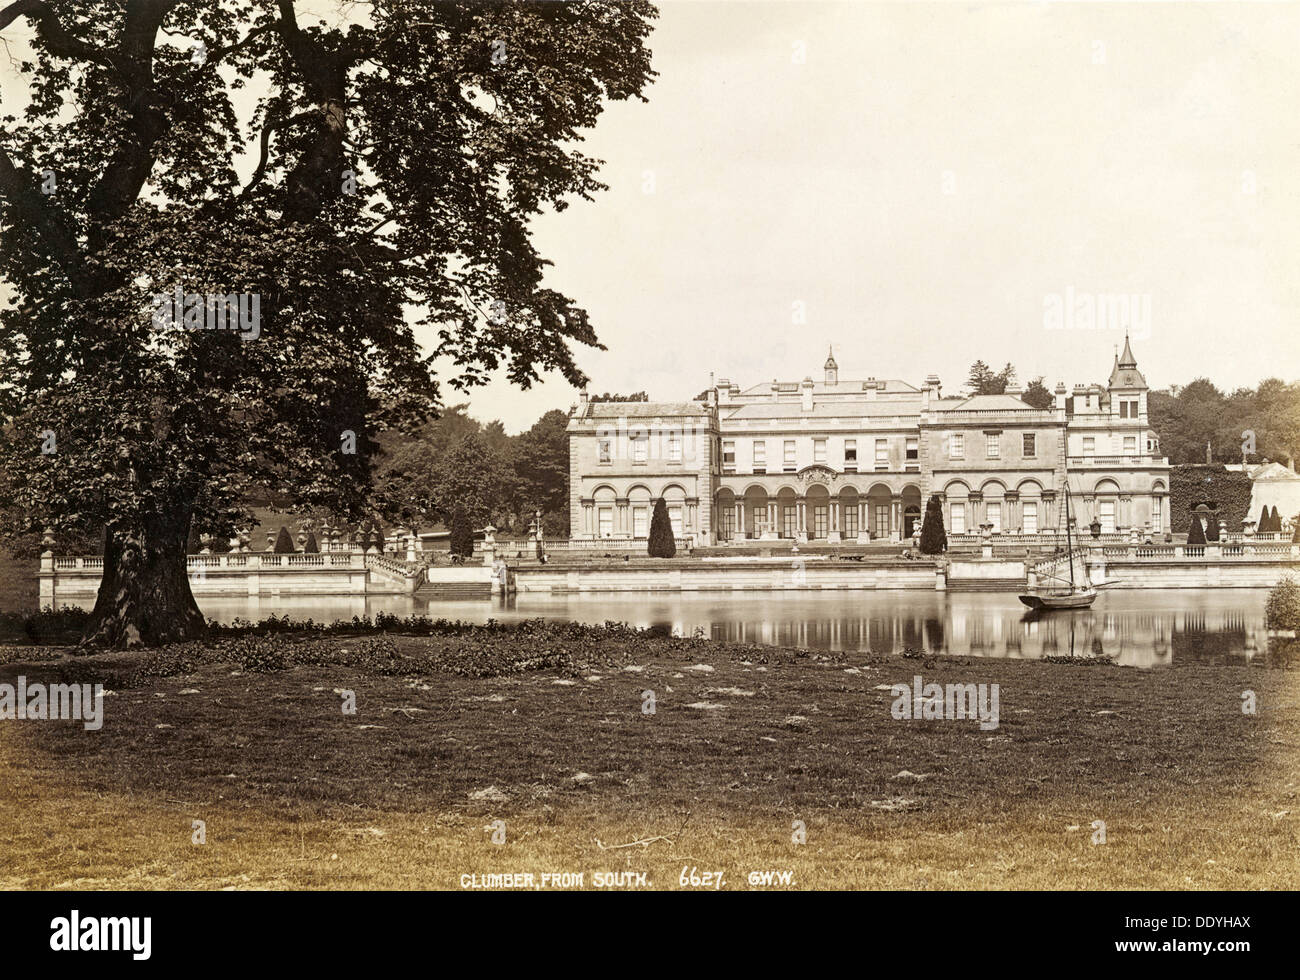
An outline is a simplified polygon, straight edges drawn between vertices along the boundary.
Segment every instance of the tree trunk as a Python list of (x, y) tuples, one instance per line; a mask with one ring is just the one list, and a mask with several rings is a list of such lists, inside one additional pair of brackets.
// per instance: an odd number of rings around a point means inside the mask
[(119, 648), (153, 646), (201, 638), (206, 634), (206, 622), (192, 594), (187, 574), (186, 551), (190, 520), (188, 515), (153, 515), (145, 518), (142, 533), (107, 530), (105, 536), (103, 576), (95, 604), (80, 645)]

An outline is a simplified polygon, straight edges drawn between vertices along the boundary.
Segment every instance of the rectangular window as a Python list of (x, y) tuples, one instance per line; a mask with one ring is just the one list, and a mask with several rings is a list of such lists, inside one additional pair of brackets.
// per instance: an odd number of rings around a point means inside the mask
[(613, 531), (613, 508), (603, 507), (598, 509), (598, 533), (600, 538), (608, 538), (612, 537)]
[(874, 504), (874, 526), (873, 537), (878, 538), (887, 538), (890, 533), (890, 510), (891, 504)]
[(845, 472), (857, 472), (857, 448), (855, 439), (846, 439), (844, 444)]
[(994, 433), (986, 434), (986, 458), (996, 458), (1000, 456), (1000, 435)]
[(793, 440), (785, 440), (783, 452), (784, 454), (784, 468), (786, 472), (794, 472), (797, 467), (796, 442)]
[(647, 462), (648, 454), (648, 436), (645, 434), (632, 435), (631, 442), (631, 450), (632, 462), (643, 464)]
[(667, 508), (673, 533), (675, 537), (680, 538), (683, 536), (683, 507), (680, 505), (671, 505)]
[(735, 444), (734, 440), (725, 440), (722, 444), (722, 459), (724, 472), (734, 472), (736, 463), (735, 456)]
[(889, 457), (888, 440), (884, 439), (875, 439), (875, 470), (880, 471), (888, 471), (890, 464)]
[(1101, 529), (1102, 533), (1112, 533), (1116, 530), (1115, 523), (1115, 501), (1099, 501), (1098, 506)]
[(824, 438), (815, 438), (813, 446), (814, 450), (814, 463), (826, 463), (826, 444), (827, 440)]
[(1095, 455), (1095, 437), (1083, 437), (1083, 454), (1086, 456), (1091, 456)]
[(680, 463), (682, 460), (682, 440), (680, 435), (668, 435), (668, 461)]
[(765, 505), (754, 505), (752, 509), (751, 529), (752, 537), (756, 538), (760, 537), (766, 529), (767, 519), (767, 509)]
[(1022, 525), (1024, 534), (1036, 534), (1038, 531), (1037, 514), (1037, 506), (1036, 502), (1024, 502), (1022, 505), (1023, 516)]
[(918, 438), (907, 438), (905, 444), (905, 460), (909, 463), (919, 462), (919, 442)]
[(1125, 419), (1129, 417), (1129, 400), (1120, 400), (1119, 405), (1121, 419)]
[(755, 440), (752, 445), (752, 469), (754, 473), (766, 473), (766, 450), (765, 441), (761, 440)]
[(858, 532), (858, 506), (855, 504), (849, 504), (844, 508), (843, 515), (843, 535), (846, 540), (855, 539)]
[(990, 503), (986, 505), (987, 523), (991, 524), (993, 533), (1000, 533), (1002, 530), (1001, 517), (1001, 507), (999, 503)]
[(962, 458), (964, 455), (964, 434), (955, 433), (950, 436), (950, 458)]
[(950, 526), (952, 534), (964, 534), (966, 531), (965, 518), (965, 508), (964, 504), (954, 503), (950, 505)]
[(649, 512), (647, 507), (642, 507), (638, 506), (633, 508), (633, 534), (635, 538), (648, 538), (648, 526)]
[(730, 540), (734, 538), (735, 534), (735, 509), (731, 506), (724, 507), (720, 514), (720, 532), (719, 537), (723, 540)]
[(782, 536), (788, 539), (792, 539), (797, 537), (797, 505), (784, 505), (782, 513)]
[(813, 511), (813, 532), (812, 537), (820, 539), (825, 539), (828, 535), (828, 515), (829, 509), (828, 505), (814, 505), (812, 509)]
[(1152, 499), (1151, 518), (1151, 525), (1153, 533), (1161, 533), (1161, 529), (1162, 505), (1161, 498), (1156, 497)]
[(1136, 436), (1125, 436), (1123, 443), (1123, 450), (1126, 455), (1135, 455), (1137, 451), (1137, 440)]
[(598, 459), (600, 464), (608, 464), (612, 462), (611, 439), (600, 439), (598, 442)]
[(1032, 433), (1024, 433), (1022, 436), (1022, 452), (1024, 457), (1028, 458), (1032, 458), (1036, 456), (1036, 434)]

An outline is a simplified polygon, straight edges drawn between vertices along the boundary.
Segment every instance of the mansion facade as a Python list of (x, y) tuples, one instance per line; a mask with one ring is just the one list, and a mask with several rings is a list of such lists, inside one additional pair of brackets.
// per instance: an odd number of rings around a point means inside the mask
[(1052, 407), (1040, 409), (1025, 403), (1015, 387), (1000, 395), (943, 397), (939, 379), (931, 374), (919, 387), (900, 380), (842, 379), (833, 356), (826, 358), (820, 381), (773, 382), (746, 388), (721, 379), (694, 402), (591, 402), (585, 394), (570, 416), (570, 532), (573, 539), (645, 539), (655, 501), (664, 498), (677, 538), (700, 546), (759, 540), (836, 543), (907, 540), (917, 533), (928, 496), (938, 493), (948, 534), (994, 533), (1043, 534), (1059, 529), (1067, 482), (1079, 528), (1097, 521), (1105, 532), (1163, 533), (1169, 530), (1169, 465), (1148, 422), (1147, 387), (1127, 340), (1106, 385), (1056, 385)]

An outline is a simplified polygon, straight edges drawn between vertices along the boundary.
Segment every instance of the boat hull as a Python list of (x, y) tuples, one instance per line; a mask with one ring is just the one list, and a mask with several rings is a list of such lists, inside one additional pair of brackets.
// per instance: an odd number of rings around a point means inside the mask
[(1019, 595), (1020, 601), (1031, 609), (1048, 611), (1086, 608), (1091, 606), (1098, 594), (1094, 589), (1089, 591), (1070, 594), (1049, 595)]

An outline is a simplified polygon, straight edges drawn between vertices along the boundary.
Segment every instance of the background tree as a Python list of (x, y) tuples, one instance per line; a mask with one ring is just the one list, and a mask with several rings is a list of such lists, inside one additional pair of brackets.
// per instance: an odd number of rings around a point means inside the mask
[(1008, 362), (1001, 372), (995, 372), (981, 360), (977, 360), (971, 367), (966, 384), (972, 395), (985, 395), (1004, 394), (1008, 386), (1014, 383), (1016, 379), (1016, 372), (1014, 367)]
[[(9, 48), (33, 95), (24, 115), (0, 121), (0, 278), (13, 300), (0, 314), (0, 419), (0, 512), (16, 535), (42, 528), (104, 534), (104, 575), (83, 642), (113, 645), (153, 644), (199, 636), (205, 626), (186, 579), (185, 544), (191, 525), (225, 536), (250, 518), (244, 502), (253, 492), (286, 493), (298, 504), (353, 516), (366, 512), (377, 435), (428, 416), (440, 398), (432, 356), (454, 365), (453, 387), (473, 387), (498, 368), (524, 388), (550, 369), (582, 385), (569, 343), (597, 344), (585, 312), (541, 282), (545, 263), (530, 238), (531, 216), (598, 192), (597, 162), (575, 148), (608, 100), (639, 98), (652, 75), (646, 41), (655, 9), (643, 0), (492, 4), (379, 0), (322, 20), (300, 16), (295, 0), (86, 0), (74, 4), (19, 0), (0, 7), (0, 31), (20, 19), (31, 33), (31, 55)], [(193, 310), (205, 294), (258, 296), (261, 320), (254, 331), (179, 329), (154, 314), (152, 299), (179, 291)], [(409, 310), (439, 338), (431, 357), (415, 342)], [(240, 119), (232, 91), (245, 86), (257, 95), (251, 118)], [(42, 172), (57, 176), (57, 193), (42, 194)], [(57, 434), (58, 452), (40, 452), (46, 431)], [(247, 156), (258, 161), (247, 177), (237, 167)]]
[(649, 557), (666, 558), (671, 558), (675, 556), (676, 550), (675, 538), (664, 498), (658, 498), (655, 503), (652, 515), (648, 541), (648, 553)]
[(1042, 410), (1048, 410), (1053, 408), (1055, 404), (1054, 394), (1046, 387), (1043, 376), (1039, 376), (1029, 382), (1021, 396), (1021, 400), (1033, 407)]
[(607, 392), (597, 395), (590, 395), (589, 402), (593, 404), (601, 403), (622, 402), (649, 402), (649, 395), (644, 390), (627, 395)]
[(438, 459), (430, 460), (430, 467), (422, 476), (428, 491), (429, 509), (447, 524), (457, 509), (462, 510), (474, 528), (481, 528), (489, 523), (500, 527), (500, 517), (515, 493), (515, 475), (504, 457), (489, 446), (481, 436), (471, 434)]
[(465, 507), (456, 507), (452, 512), (450, 523), (449, 550), (452, 555), (467, 558), (472, 557), (474, 550), (474, 531)]
[(942, 507), (938, 494), (932, 494), (928, 500), (922, 524), (920, 539), (920, 549), (923, 554), (931, 555), (944, 553), (947, 549), (947, 541), (946, 532), (943, 521)]
[[(553, 410), (544, 414), (534, 425), (515, 440), (512, 453), (521, 518), (525, 522), (534, 511), (540, 509), (545, 517), (560, 517), (566, 536), (568, 532), (569, 457), (568, 412)], [(550, 522), (546, 522), (548, 534), (552, 534)]]

